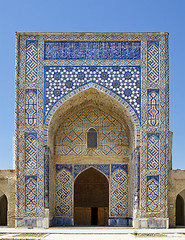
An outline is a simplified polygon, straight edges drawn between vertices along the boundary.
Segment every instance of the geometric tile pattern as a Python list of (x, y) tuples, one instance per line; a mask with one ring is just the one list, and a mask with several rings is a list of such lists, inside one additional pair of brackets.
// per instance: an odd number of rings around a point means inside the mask
[(48, 143), (48, 131), (51, 119), (52, 119), (53, 115), (61, 105), (69, 99), (70, 99), (77, 94), (82, 92), (90, 88), (92, 88), (96, 89), (96, 90), (104, 93), (117, 101), (121, 104), (122, 104), (123, 108), (127, 109), (129, 113), (133, 120), (135, 126), (136, 132), (136, 144), (139, 145), (140, 143), (140, 133), (141, 124), (139, 119), (137, 115), (133, 109), (126, 101), (110, 90), (106, 88), (95, 83), (89, 83), (71, 92), (67, 95), (57, 101), (55, 105), (52, 107), (45, 120), (44, 125), (44, 142), (46, 146)]
[(149, 169), (153, 169), (155, 170), (159, 169), (160, 149), (160, 145), (159, 147), (160, 142), (159, 133), (152, 133), (154, 134), (148, 133), (147, 136), (147, 167)]
[(37, 176), (25, 176), (25, 211), (28, 212), (36, 212), (37, 210)]
[(25, 121), (26, 125), (33, 126), (35, 126), (37, 122), (37, 89), (26, 89), (25, 92)]
[(31, 133), (25, 133), (25, 168), (28, 169), (33, 169), (37, 167), (37, 133), (33, 132)]
[(58, 216), (72, 216), (72, 188), (73, 180), (71, 171), (71, 165), (58, 165), (57, 163), (56, 168), (56, 188), (55, 207), (55, 215)]
[[(128, 180), (127, 165), (121, 165), (117, 164), (111, 166), (111, 183), (110, 202), (110, 212), (111, 216), (118, 217), (127, 217), (128, 215)], [(116, 169), (115, 167), (116, 165)]]
[[(168, 83), (169, 79), (168, 70), (168, 36), (166, 35), (158, 39), (149, 39), (144, 43), (144, 47), (147, 51), (145, 52), (147, 57), (143, 56), (143, 60), (146, 64), (146, 69), (143, 68), (142, 74), (142, 78), (148, 79), (146, 80), (148, 81), (142, 80), (142, 87), (141, 100), (142, 104), (141, 113), (141, 126), (142, 130), (141, 139), (141, 153), (140, 190), (140, 216), (144, 218), (168, 218), (168, 206), (167, 202), (168, 198), (168, 166), (168, 145), (169, 123), (169, 92)], [(161, 182), (158, 182), (159, 188), (158, 187), (160, 201), (158, 203), (158, 211), (148, 211), (147, 208), (148, 203), (147, 190), (147, 178), (151, 176), (158, 176)], [(154, 141), (156, 141), (153, 146), (160, 148), (159, 157), (160, 160), (158, 164), (155, 160), (152, 162), (149, 161), (153, 159), (152, 157), (148, 152), (148, 140), (150, 135), (151, 137), (154, 132), (156, 138), (152, 137), (153, 140), (150, 144)], [(149, 108), (148, 103), (148, 94), (150, 91), (156, 93), (156, 104), (159, 104), (159, 109), (155, 109), (154, 113), (157, 113), (157, 115), (149, 116), (148, 112)], [(157, 151), (153, 149), (156, 155), (156, 160), (158, 157)], [(149, 124), (148, 118), (150, 117), (152, 121), (151, 120)], [(152, 122), (157, 125), (152, 126)], [(161, 136), (159, 138), (159, 131)], [(159, 119), (155, 119), (156, 116)], [(158, 140), (157, 141), (157, 134), (158, 136)], [(150, 162), (152, 164), (149, 166)], [(159, 114), (156, 112), (159, 111)], [(149, 154), (150, 156), (148, 161)], [(159, 139), (159, 146), (158, 141)]]
[(141, 79), (140, 75), (141, 71), (139, 66), (129, 66), (125, 67), (119, 66), (83, 66), (79, 67), (71, 66), (62, 67), (64, 66), (56, 67), (51, 66), (49, 67), (45, 67), (45, 118), (49, 111), (56, 102), (61, 98), (70, 92), (90, 82), (93, 82), (99, 85), (107, 88), (114, 92), (122, 98), (125, 99), (138, 115), (140, 118), (140, 90), (141, 92), (140, 83)]
[[(112, 156), (119, 155), (128, 155), (128, 139), (127, 135), (126, 130), (117, 120), (108, 114), (96, 108), (89, 106), (73, 114), (62, 123), (56, 135), (55, 142), (55, 155), (75, 155), (79, 156), (84, 155), (89, 155), (93, 156), (100, 155)], [(97, 148), (87, 148), (87, 133), (89, 128), (93, 128), (97, 131), (98, 139), (98, 144)]]
[(44, 151), (45, 149), (44, 154), (44, 202), (45, 208), (49, 208), (49, 150), (48, 146), (44, 146)]
[(105, 59), (103, 60), (112, 59), (140, 59), (141, 56), (140, 51), (141, 42), (139, 41), (87, 41), (77, 41), (73, 42), (69, 41), (45, 41), (44, 46), (44, 59), (47, 60), (51, 60), (55, 59), (60, 60), (65, 59), (72, 59), (76, 60), (81, 59)]
[[(126, 108), (132, 117), (137, 130), (137, 144), (141, 143), (140, 179), (139, 208), (140, 217), (168, 217), (167, 213), (167, 195), (168, 181), (167, 177), (168, 141), (168, 128), (169, 124), (168, 113), (169, 105), (168, 90), (168, 37), (166, 33), (130, 34), (120, 33), (116, 34), (112, 33), (106, 33), (102, 34), (98, 33), (88, 34), (73, 33), (47, 34), (25, 34), (17, 33), (16, 54), (16, 134), (16, 217), (20, 218), (29, 217), (44, 217), (44, 180), (43, 175), (47, 172), (44, 168), (44, 156), (43, 141), (47, 145), (48, 137), (47, 132), (51, 118), (59, 106), (73, 96), (90, 87), (92, 87), (102, 92), (115, 99)], [(70, 92), (57, 101), (48, 114), (44, 125), (44, 101), (45, 97), (44, 86), (46, 87), (45, 80), (45, 68), (50, 67), (60, 67), (62, 66), (82, 67), (89, 66), (101, 67), (105, 66), (110, 67), (114, 66), (125, 67), (129, 67), (133, 66), (141, 68), (142, 83), (141, 96), (141, 122), (139, 123), (133, 107), (115, 91), (97, 83), (90, 82)], [(49, 40), (54, 41), (68, 41), (72, 42), (109, 41), (138, 41), (141, 43), (140, 48), (141, 54), (139, 59), (76, 59), (65, 59), (59, 60), (55, 59), (49, 60), (44, 58), (44, 43)], [(160, 133), (160, 162), (158, 170), (152, 169), (148, 169), (147, 164), (147, 132)], [(25, 169), (25, 133), (37, 132), (37, 169)], [(159, 195), (160, 199), (158, 208), (158, 212), (147, 212), (147, 177), (159, 175), (160, 180), (159, 185)], [(160, 125), (154, 126), (149, 125), (148, 118), (147, 89), (159, 89), (159, 99)], [(26, 70), (27, 58), (26, 52), (29, 44), (28, 41), (38, 41), (37, 80), (35, 81), (27, 78), (28, 74), (28, 70)], [(37, 212), (24, 211), (27, 209), (25, 198), (27, 191), (25, 187), (26, 176), (34, 176), (37, 175)], [(29, 91), (32, 92), (32, 97), (29, 96)], [(142, 130), (140, 135), (140, 123)], [(150, 48), (150, 43), (154, 44)]]
[(159, 89), (149, 89), (147, 90), (148, 100), (148, 125), (151, 127), (157, 127), (159, 124)]
[[(135, 161), (135, 165), (134, 180), (134, 208), (137, 209), (138, 209), (139, 205), (140, 197), (140, 149), (141, 148), (137, 147), (134, 152)], [(131, 175), (131, 172), (130, 173)]]
[(91, 167), (95, 168), (96, 169), (105, 175), (108, 179), (109, 181), (110, 175), (110, 164), (82, 164), (78, 165), (74, 165), (74, 178), (75, 180), (77, 176), (83, 171)]
[(159, 41), (148, 41), (147, 44), (147, 65), (148, 77), (148, 81), (152, 83), (157, 83), (159, 80)]
[(26, 82), (36, 82), (37, 80), (37, 72), (38, 50), (38, 41), (27, 41), (26, 44)]
[[(55, 216), (72, 216), (73, 209), (72, 200), (74, 196), (73, 193), (73, 185), (76, 178), (81, 173), (85, 170), (91, 167), (95, 168), (102, 173), (106, 175), (107, 178), (110, 182), (110, 208), (111, 216), (124, 217), (128, 216), (128, 164), (101, 164), (91, 165), (83, 164), (79, 165), (71, 164), (56, 164), (56, 169), (55, 192), (56, 195), (55, 200)], [(110, 168), (111, 170), (111, 177), (110, 174)]]
[(147, 212), (158, 212), (159, 210), (159, 176), (151, 176), (147, 177)]

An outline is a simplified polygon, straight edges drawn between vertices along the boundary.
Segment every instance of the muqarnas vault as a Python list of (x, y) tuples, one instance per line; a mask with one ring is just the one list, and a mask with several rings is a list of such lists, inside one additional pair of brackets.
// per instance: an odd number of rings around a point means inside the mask
[(169, 135), (168, 104), (168, 33), (17, 33), (16, 60), (16, 211), (15, 222), (16, 226), (26, 226), (30, 224), (38, 227), (61, 226), (107, 225), (112, 226), (156, 227), (163, 228), (168, 227), (167, 197), (168, 178), (167, 180), (169, 153), (168, 147)]

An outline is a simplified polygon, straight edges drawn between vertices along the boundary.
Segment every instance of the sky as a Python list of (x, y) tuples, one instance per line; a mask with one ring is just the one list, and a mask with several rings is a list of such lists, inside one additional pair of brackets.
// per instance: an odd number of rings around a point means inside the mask
[(173, 169), (185, 169), (185, 71), (185, 45), (184, 41), (185, 37), (185, 0), (93, 0), (30, 0), (0, 0), (0, 102), (0, 108), (1, 112), (0, 116), (0, 169), (12, 169), (13, 165), (12, 163), (13, 159), (12, 139), (15, 131), (15, 57), (15, 32), (169, 32), (169, 73), (170, 95), (170, 124), (169, 128), (173, 133)]

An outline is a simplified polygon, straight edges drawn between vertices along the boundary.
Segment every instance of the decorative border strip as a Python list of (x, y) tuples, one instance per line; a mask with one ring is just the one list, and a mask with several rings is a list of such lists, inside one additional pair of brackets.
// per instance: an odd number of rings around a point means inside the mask
[(100, 59), (108, 60), (115, 59), (135, 59), (137, 60), (141, 58), (141, 53), (140, 49), (141, 43), (140, 41), (88, 41), (45, 41), (44, 46), (44, 60), (51, 60), (76, 60), (81, 59), (79, 60)]

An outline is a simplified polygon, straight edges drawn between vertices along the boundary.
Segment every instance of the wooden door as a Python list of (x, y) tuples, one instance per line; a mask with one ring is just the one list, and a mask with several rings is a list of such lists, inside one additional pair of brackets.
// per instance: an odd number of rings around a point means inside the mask
[(89, 207), (75, 207), (75, 225), (82, 226), (90, 226), (91, 224), (91, 208)]
[(108, 224), (108, 207), (99, 207), (98, 210), (98, 226), (107, 226)]

